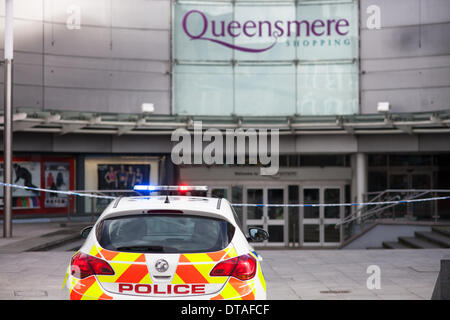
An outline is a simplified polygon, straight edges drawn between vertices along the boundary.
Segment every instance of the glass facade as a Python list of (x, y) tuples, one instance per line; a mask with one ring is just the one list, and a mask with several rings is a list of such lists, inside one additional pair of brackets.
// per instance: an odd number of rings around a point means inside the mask
[(174, 3), (173, 36), (173, 113), (182, 115), (243, 116), (339, 115), (356, 114), (359, 109), (359, 62), (358, 5), (356, 0), (337, 0), (327, 1), (311, 0), (266, 2), (262, 1), (201, 1), (181, 0)]

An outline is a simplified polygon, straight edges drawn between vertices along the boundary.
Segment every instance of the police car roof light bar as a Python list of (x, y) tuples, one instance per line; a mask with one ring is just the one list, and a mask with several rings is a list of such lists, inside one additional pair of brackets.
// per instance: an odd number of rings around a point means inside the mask
[(180, 185), (176, 186), (166, 185), (168, 186), (162, 185), (157, 186), (151, 185), (135, 185), (133, 189), (136, 191), (147, 191), (151, 192), (158, 191), (180, 191), (184, 192), (189, 191), (207, 191), (209, 187), (205, 186), (194, 186)]

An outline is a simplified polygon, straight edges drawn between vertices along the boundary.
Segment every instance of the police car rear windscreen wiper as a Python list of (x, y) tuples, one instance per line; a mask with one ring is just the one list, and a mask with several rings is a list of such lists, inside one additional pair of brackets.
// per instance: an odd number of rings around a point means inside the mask
[(148, 252), (165, 252), (165, 250), (163, 246), (123, 246), (121, 247), (115, 248), (120, 251), (129, 251)]

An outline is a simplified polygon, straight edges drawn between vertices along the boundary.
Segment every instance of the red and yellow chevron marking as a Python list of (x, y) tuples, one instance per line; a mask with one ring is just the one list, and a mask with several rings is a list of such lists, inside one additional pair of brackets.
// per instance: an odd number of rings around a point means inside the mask
[[(255, 298), (255, 281), (259, 278), (265, 290), (265, 281), (258, 264), (258, 270), (257, 278), (247, 281), (242, 281), (234, 278), (220, 277), (210, 277), (209, 275), (214, 266), (220, 261), (236, 257), (237, 253), (233, 245), (230, 246), (220, 251), (208, 253), (180, 254), (179, 260), (172, 284), (190, 284), (197, 283), (202, 284), (227, 282), (220, 293), (212, 299), (249, 299), (251, 300)], [(103, 292), (99, 283), (129, 283), (152, 284), (144, 253), (113, 252), (94, 245), (89, 252), (90, 255), (98, 257), (107, 261), (115, 271), (115, 275), (103, 275), (93, 276), (83, 279), (71, 278), (70, 299), (113, 299)]]
[(180, 255), (179, 261), (175, 275), (172, 281), (173, 284), (196, 283), (223, 283), (226, 281), (226, 277), (210, 277), (209, 275), (214, 266), (220, 261), (237, 256), (236, 252), (233, 246), (231, 244), (230, 246), (220, 251), (208, 253), (202, 253), (184, 254)]
[(102, 248), (98, 248), (94, 245), (90, 252), (91, 255), (107, 260), (115, 272), (115, 275), (98, 275), (97, 277), (100, 282), (113, 283), (117, 282), (126, 283), (137, 283), (150, 284), (152, 283), (145, 260), (145, 255), (141, 253), (115, 252), (107, 250)]
[(140, 263), (145, 263), (145, 255), (142, 253), (137, 253), (121, 252), (111, 251), (101, 248), (98, 247), (94, 245), (89, 253), (89, 254), (106, 260), (109, 262), (124, 262), (137, 263), (142, 262)]
[(70, 300), (111, 300), (112, 297), (104, 293), (95, 278), (95, 276), (91, 276), (84, 279), (80, 279), (72, 278), (70, 293)]
[(202, 253), (184, 254), (180, 255), (179, 263), (190, 263), (190, 264), (199, 262), (203, 262), (216, 263), (222, 260), (225, 260), (237, 256), (236, 252), (233, 246), (230, 246), (220, 251), (208, 253)]
[(229, 280), (219, 295), (215, 296), (210, 300), (221, 300), (225, 299), (232, 300), (254, 300), (255, 298), (254, 291), (255, 279), (247, 281), (242, 281), (231, 276)]

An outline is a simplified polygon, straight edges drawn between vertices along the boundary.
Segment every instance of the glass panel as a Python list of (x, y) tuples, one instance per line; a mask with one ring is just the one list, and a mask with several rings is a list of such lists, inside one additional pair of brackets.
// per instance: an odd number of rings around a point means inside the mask
[(313, 155), (309, 156), (301, 156), (300, 159), (300, 164), (302, 167), (305, 166), (324, 167), (329, 166), (346, 166), (345, 155)]
[[(410, 209), (411, 215), (420, 220), (424, 220), (431, 219), (434, 213), (433, 206), (434, 202), (428, 201), (426, 202), (419, 202), (410, 204)], [(426, 174), (412, 174), (412, 184), (411, 189), (431, 189), (431, 176)], [(425, 198), (430, 197), (430, 193), (423, 196)]]
[[(235, 38), (235, 45), (242, 47), (256, 49), (263, 49), (274, 45), (271, 49), (258, 53), (235, 50), (235, 56), (237, 60), (255, 60), (259, 61), (264, 60), (274, 60), (278, 61), (283, 60), (294, 60), (296, 56), (296, 52), (295, 48), (291, 43), (285, 32), (281, 33), (274, 25), (274, 21), (290, 21), (295, 20), (296, 13), (295, 8), (293, 4), (280, 4), (276, 5), (258, 4), (247, 5), (241, 4), (236, 5), (235, 10), (235, 20), (241, 22), (242, 26), (242, 31), (241, 36)], [(244, 26), (247, 27), (244, 34)], [(253, 36), (245, 36), (246, 33)]]
[(400, 166), (398, 167), (407, 166), (430, 166), (432, 163), (432, 157), (428, 155), (424, 156), (420, 155), (390, 155), (389, 158), (389, 165), (392, 166)]
[(416, 174), (412, 175), (412, 184), (411, 188), (414, 189), (431, 189), (431, 176), (426, 174)]
[(296, 114), (305, 115), (350, 114), (357, 113), (359, 96), (358, 65), (358, 6), (355, 1), (308, 1), (275, 3), (240, 3), (234, 4), (230, 1), (216, 1), (204, 2), (186, 1), (174, 3), (173, 36), (174, 84), (174, 113), (185, 115), (281, 115), (288, 116)]
[[(328, 188), (324, 190), (324, 198), (325, 204), (331, 204), (340, 203), (340, 189), (334, 188)], [(334, 207), (324, 207), (324, 217), (327, 218), (331, 218), (336, 219), (340, 218), (340, 207), (335, 206), (337, 207), (332, 206)]]
[[(201, 4), (184, 4), (176, 3), (174, 11), (174, 30), (173, 34), (174, 40), (174, 55), (177, 60), (195, 60), (199, 61), (204, 60), (231, 60), (233, 51), (215, 43), (195, 38), (202, 34), (205, 27), (207, 27), (202, 38), (212, 38), (213, 27), (207, 24), (211, 20), (224, 21), (225, 26), (232, 20), (233, 14), (233, 8), (231, 4), (219, 3), (211, 5), (205, 3)], [(226, 31), (219, 39), (225, 42), (232, 43), (233, 39)], [(222, 24), (220, 21), (214, 30), (217, 34), (222, 34)], [(199, 10), (205, 15), (203, 16), (198, 12), (187, 13), (192, 10)], [(183, 29), (183, 19), (186, 23)], [(204, 18), (206, 16), (206, 25)]]
[(272, 242), (284, 242), (284, 227), (279, 225), (270, 225), (268, 226), (269, 240), (267, 241)]
[[(314, 61), (319, 60), (344, 59), (352, 60), (358, 57), (358, 26), (357, 5), (355, 2), (339, 3), (335, 3), (312, 5), (310, 1), (298, 2), (297, 11), (297, 21), (307, 20), (309, 24), (305, 23), (301, 24), (298, 30), (295, 25), (290, 28), (292, 32), (300, 32), (300, 36), (291, 40), (291, 44), (297, 47), (297, 59)], [(307, 29), (309, 25), (309, 35)]]
[(406, 175), (390, 175), (389, 180), (389, 188), (392, 189), (408, 189), (409, 186), (408, 181), (408, 176)]
[(300, 65), (298, 68), (297, 78), (298, 84), (298, 114), (305, 115), (356, 114), (358, 111), (358, 64), (324, 64), (316, 65), (310, 64), (308, 65)]
[(316, 243), (320, 242), (320, 226), (317, 224), (305, 224), (303, 230), (304, 228), (304, 242), (307, 243)]
[[(351, 203), (351, 187), (348, 183), (346, 186), (345, 184), (345, 192), (344, 196), (345, 200), (345, 203)], [(351, 214), (352, 207), (348, 206), (345, 206), (344, 209), (344, 216), (347, 217)]]
[(387, 173), (384, 171), (369, 171), (368, 176), (368, 191), (371, 192), (379, 191), (383, 191), (387, 189)]
[[(299, 235), (299, 207), (288, 207), (289, 231), (289, 242), (298, 243), (300, 238)], [(295, 185), (290, 185), (292, 186), (288, 186), (288, 204), (299, 204), (299, 186)]]
[(325, 242), (340, 242), (340, 227), (336, 228), (335, 225), (330, 224), (324, 226), (324, 238)]
[[(284, 200), (284, 190), (282, 189), (268, 189), (268, 204), (283, 204)], [(268, 215), (269, 219), (273, 219), (282, 220), (284, 219), (284, 207), (268, 207)]]
[(387, 164), (387, 156), (385, 155), (373, 154), (369, 154), (368, 157), (368, 166), (371, 167), (385, 167)]
[[(303, 198), (304, 204), (319, 204), (319, 193), (320, 189), (304, 189), (303, 192)], [(305, 219), (312, 218), (319, 218), (320, 207), (304, 207), (304, 217)]]
[[(232, 194), (231, 197), (231, 202), (234, 203), (239, 204), (243, 202), (243, 187), (239, 185), (233, 185), (231, 189)], [(233, 207), (241, 223), (243, 223), (243, 207), (239, 206), (235, 206)]]
[(232, 70), (231, 66), (212, 66), (190, 65), (180, 65), (176, 67), (174, 76), (175, 88), (175, 97), (174, 112), (178, 114), (215, 115), (230, 115), (233, 111), (232, 88), (233, 80)]
[(174, 215), (141, 215), (143, 216), (124, 217), (120, 217), (116, 219), (105, 219), (102, 225), (101, 236), (99, 241), (105, 249), (119, 251), (166, 253), (195, 252), (209, 252), (223, 250), (230, 242), (234, 233), (234, 227), (230, 224), (223, 220), (196, 216)]
[[(247, 203), (250, 204), (263, 204), (263, 190), (261, 189), (248, 189), (247, 192)], [(263, 215), (263, 207), (253, 207), (249, 206), (248, 208), (247, 206), (247, 219), (261, 219)]]
[(254, 65), (252, 66), (237, 66), (235, 69), (235, 85), (236, 107), (236, 113), (240, 115), (258, 116), (271, 115), (290, 115), (295, 113), (295, 68), (293, 65), (277, 66), (260, 66)]
[(227, 189), (223, 188), (215, 188), (211, 190), (211, 197), (219, 198), (223, 198), (227, 199), (228, 198), (228, 194)]

